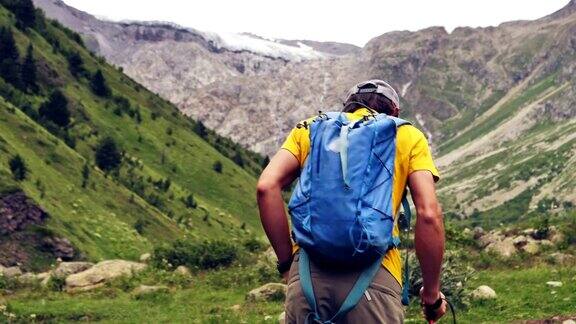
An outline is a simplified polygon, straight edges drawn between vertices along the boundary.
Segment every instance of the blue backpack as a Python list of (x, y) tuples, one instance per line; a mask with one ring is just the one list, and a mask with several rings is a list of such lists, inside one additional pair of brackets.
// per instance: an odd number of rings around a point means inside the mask
[[(396, 147), (397, 128), (410, 122), (383, 114), (374, 115), (357, 121), (349, 121), (344, 113), (333, 112), (319, 115), (312, 123), (305, 125), (310, 128), (310, 151), (288, 206), (291, 217), (293, 238), (300, 248), (299, 274), (303, 292), (313, 311), (310, 315), (318, 323), (333, 323), (340, 319), (357, 304), (379, 269), (383, 257), (390, 248), (397, 247), (400, 241), (398, 237), (393, 236), (394, 221), (392, 196)], [(365, 268), (338, 312), (329, 321), (322, 321), (318, 315), (310, 274), (309, 258), (327, 266)], [(404, 196), (402, 203), (408, 219), (410, 210)], [(407, 283), (402, 298), (407, 299)]]

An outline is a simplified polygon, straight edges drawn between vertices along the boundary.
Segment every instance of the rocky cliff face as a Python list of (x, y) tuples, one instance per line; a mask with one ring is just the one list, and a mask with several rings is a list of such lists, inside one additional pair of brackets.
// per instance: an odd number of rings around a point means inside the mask
[[(271, 154), (277, 149), (288, 132), (298, 121), (323, 110), (339, 109), (346, 89), (356, 82), (371, 78), (388, 79), (401, 95), (403, 113), (426, 133), (434, 148), (446, 180), (443, 193), (454, 206), (467, 206), (461, 214), (470, 214), (474, 209), (487, 210), (526, 194), (529, 207), (533, 208), (545, 197), (555, 195), (566, 201), (576, 201), (575, 179), (568, 166), (560, 169), (537, 167), (536, 157), (563, 149), (556, 157), (566, 164), (573, 160), (576, 107), (576, 4), (574, 0), (557, 12), (537, 20), (511, 22), (488, 28), (458, 28), (449, 34), (441, 27), (432, 27), (416, 32), (400, 31), (387, 33), (373, 39), (361, 50), (348, 45), (302, 41), (280, 41), (261, 47), (244, 46), (219, 36), (165, 24), (121, 23), (104, 22), (65, 6), (57, 0), (35, 0), (47, 13), (85, 36), (91, 46), (142, 84), (177, 104), (184, 113), (202, 121), (218, 132), (256, 151)], [(514, 157), (507, 166), (498, 163), (498, 154), (504, 157), (507, 153)], [(535, 170), (533, 176), (517, 175), (515, 169)], [(245, 35), (244, 41), (251, 44), (257, 37)], [(278, 46), (287, 46), (273, 52), (267, 46)], [(560, 179), (548, 179), (555, 172), (561, 174)]]
[(30, 225), (38, 225), (43, 223), (48, 216), (43, 210), (28, 200), (25, 194), (21, 192), (16, 192), (0, 198), (0, 235), (8, 235), (22, 230)]
[(47, 258), (53, 259), (60, 258), (63, 260), (70, 260), (77, 256), (77, 253), (69, 240), (52, 235), (48, 230), (45, 230), (43, 226), (49, 217), (47, 213), (38, 206), (21, 191), (17, 191), (0, 197), (0, 266), (13, 266), (18, 265), (22, 266), (26, 269), (33, 269), (40, 264)]

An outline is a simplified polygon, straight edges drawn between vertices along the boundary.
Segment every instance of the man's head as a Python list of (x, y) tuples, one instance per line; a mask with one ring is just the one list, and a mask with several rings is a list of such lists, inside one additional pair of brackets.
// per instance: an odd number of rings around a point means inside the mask
[(343, 110), (345, 112), (352, 112), (363, 107), (369, 108), (378, 112), (393, 116), (398, 117), (400, 108), (399, 103), (399, 98), (396, 92), (389, 84), (384, 81), (375, 79), (359, 83), (350, 89), (347, 94)]

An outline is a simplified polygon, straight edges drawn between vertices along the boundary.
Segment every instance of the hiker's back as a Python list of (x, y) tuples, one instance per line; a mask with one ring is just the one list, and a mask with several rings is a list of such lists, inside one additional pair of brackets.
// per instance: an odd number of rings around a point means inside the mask
[(344, 113), (329, 113), (318, 116), (310, 125), (310, 152), (289, 205), (292, 220), (294, 237), (297, 243), (311, 255), (313, 259), (339, 267), (364, 267), (378, 259), (399, 242), (397, 237), (393, 237), (394, 220), (392, 195), (396, 149), (396, 128), (409, 122), (383, 115), (366, 116), (359, 120), (349, 120)]

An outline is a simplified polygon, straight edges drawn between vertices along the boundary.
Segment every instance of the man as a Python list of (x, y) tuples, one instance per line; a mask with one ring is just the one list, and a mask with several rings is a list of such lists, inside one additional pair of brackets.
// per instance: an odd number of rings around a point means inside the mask
[[(415, 250), (420, 263), (423, 277), (423, 285), (420, 295), (425, 316), (431, 323), (437, 320), (446, 312), (446, 304), (440, 291), (440, 274), (444, 248), (444, 231), (441, 210), (435, 194), (435, 182), (440, 177), (432, 159), (426, 138), (418, 129), (409, 124), (397, 128), (396, 139), (396, 151), (392, 189), (392, 200), (393, 216), (397, 214), (407, 184), (410, 190), (417, 214), (415, 233)], [(291, 241), (288, 221), (281, 192), (282, 188), (289, 186), (300, 174), (310, 152), (310, 124), (316, 119), (312, 118), (303, 122), (292, 130), (282, 147), (272, 159), (262, 174), (258, 183), (257, 196), (263, 227), (278, 258), (278, 268), (288, 285), (286, 305), (286, 323), (308, 323), (310, 314), (314, 311), (307, 299), (300, 284), (299, 267), (300, 254)], [(338, 323), (399, 323), (403, 321), (404, 311), (401, 303), (402, 275), (400, 254), (398, 248), (390, 248), (384, 255), (379, 269), (365, 294), (352, 309), (339, 319)], [(394, 89), (382, 80), (371, 80), (352, 87), (347, 96), (343, 111), (349, 121), (367, 120), (377, 113), (397, 117), (400, 111), (399, 99)], [(311, 258), (309, 262), (317, 311), (322, 318), (328, 318), (337, 311), (360, 275), (361, 271), (349, 271), (324, 266)], [(396, 222), (393, 231), (397, 237), (399, 230)], [(318, 217), (330, 217), (330, 215), (322, 215)]]

